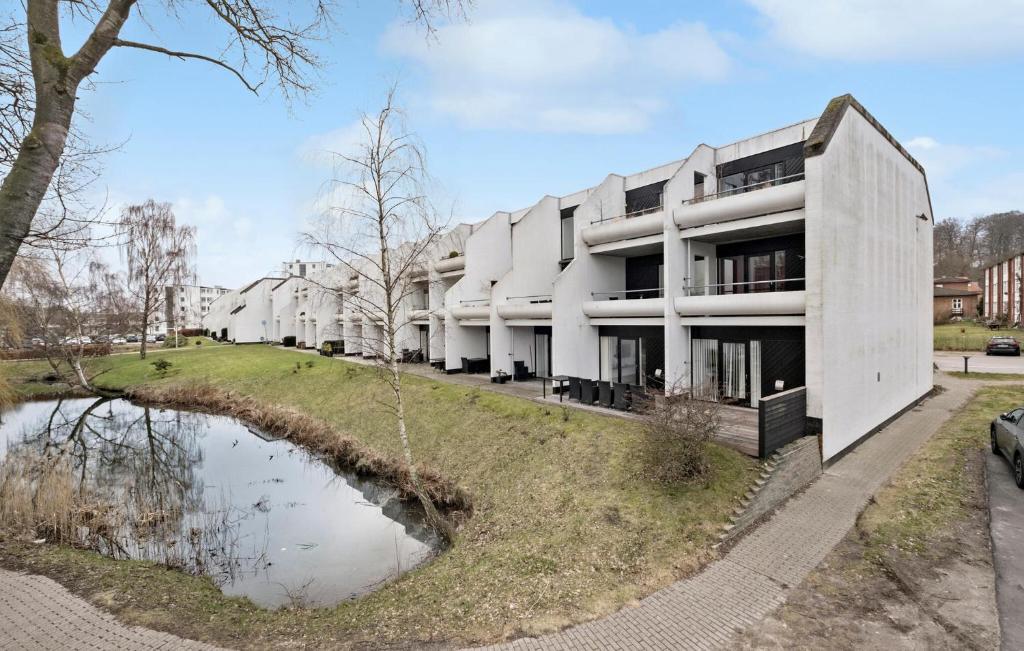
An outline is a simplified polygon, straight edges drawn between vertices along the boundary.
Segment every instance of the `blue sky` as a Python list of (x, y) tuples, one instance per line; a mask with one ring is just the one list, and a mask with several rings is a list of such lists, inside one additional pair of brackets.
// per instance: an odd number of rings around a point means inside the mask
[[(95, 189), (113, 207), (150, 198), (174, 203), (178, 219), (199, 227), (199, 275), (203, 283), (238, 286), (301, 254), (296, 236), (313, 213), (330, 170), (314, 153), (346, 145), (360, 111), (375, 109), (388, 85), (397, 80), (410, 125), (428, 149), (430, 170), (442, 187), (440, 198), (461, 221), (480, 221), (495, 212), (529, 206), (545, 194), (565, 194), (595, 184), (610, 172), (631, 173), (687, 156), (699, 142), (718, 145), (818, 115), (831, 97), (850, 91), (927, 166), (936, 217), (964, 217), (1024, 207), (1024, 133), (1019, 125), (1024, 92), (1020, 70), (1024, 52), (1024, 1), (988, 0), (982, 13), (975, 4), (958, 0), (841, 1), (735, 0), (714, 3), (526, 0), (514, 3), (478, 0), (466, 20), (441, 27), (431, 41), (404, 20), (399, 4), (385, 0), (342, 1), (335, 30), (317, 49), (326, 61), (315, 95), (290, 106), (274, 93), (254, 97), (224, 71), (200, 62), (182, 62), (136, 50), (116, 50), (100, 64), (95, 89), (82, 93), (83, 129), (96, 144), (125, 143), (104, 159), (105, 173)], [(178, 18), (167, 17), (154, 5), (132, 19), (125, 37), (174, 48), (216, 54), (225, 36), (202, 10), (183, 9)], [(68, 25), (65, 47), (71, 50), (84, 25)]]

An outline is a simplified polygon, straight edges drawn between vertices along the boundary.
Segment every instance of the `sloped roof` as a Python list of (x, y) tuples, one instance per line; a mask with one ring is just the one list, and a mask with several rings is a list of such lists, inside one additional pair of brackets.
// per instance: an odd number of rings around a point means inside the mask
[(935, 286), (934, 291), (934, 297), (946, 297), (969, 296), (975, 296), (982, 293), (978, 291), (961, 289), (955, 289)]

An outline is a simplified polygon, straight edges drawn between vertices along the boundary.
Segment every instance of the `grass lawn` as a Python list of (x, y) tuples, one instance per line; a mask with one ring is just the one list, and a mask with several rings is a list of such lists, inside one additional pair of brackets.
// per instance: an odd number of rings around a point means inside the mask
[[(755, 461), (731, 450), (712, 445), (715, 476), (708, 484), (666, 486), (648, 480), (638, 450), (639, 426), (620, 419), (549, 406), (477, 389), (406, 375), (411, 442), (418, 459), (469, 489), (475, 509), (450, 549), (432, 563), (363, 598), (326, 609), (263, 611), (240, 599), (224, 597), (209, 581), (143, 563), (111, 561), (95, 554), (53, 546), (0, 545), (0, 562), (45, 572), (109, 607), (129, 621), (231, 645), (293, 645), (326, 646), (372, 641), (488, 641), (523, 632), (543, 632), (606, 614), (695, 570), (711, 558), (718, 531), (757, 474)], [(400, 453), (393, 417), (376, 402), (387, 398), (387, 389), (371, 367), (260, 346), (214, 346), (205, 344), (188, 351), (152, 352), (144, 362), (132, 356), (114, 356), (90, 362), (106, 369), (97, 382), (111, 388), (186, 382), (208, 383), (302, 410), (388, 454)], [(41, 392), (42, 385), (24, 380), (44, 371), (39, 363), (0, 365), (23, 395)], [(165, 355), (172, 365), (165, 379), (159, 377), (151, 362)]]
[(1015, 336), (1019, 340), (1023, 339), (1021, 329), (1001, 328), (992, 331), (980, 323), (969, 321), (958, 323), (943, 324), (934, 326), (934, 350), (940, 350), (957, 351), (961, 350), (974, 351), (982, 351), (990, 338), (999, 335)]
[(1023, 383), (1019, 385), (989, 386), (981, 389), (963, 411), (950, 420), (899, 472), (887, 487), (880, 491), (862, 517), (861, 526), (868, 535), (869, 546), (894, 549), (926, 556), (932, 548), (929, 542), (949, 531), (951, 525), (965, 518), (977, 484), (970, 472), (984, 470), (973, 463), (979, 453), (989, 454), (989, 424), (999, 414), (1024, 404), (1024, 378), (1017, 376)]

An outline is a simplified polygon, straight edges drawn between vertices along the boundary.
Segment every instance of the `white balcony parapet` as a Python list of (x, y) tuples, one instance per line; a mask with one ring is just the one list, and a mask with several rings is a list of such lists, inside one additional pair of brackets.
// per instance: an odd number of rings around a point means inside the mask
[(410, 320), (414, 321), (418, 321), (425, 320), (429, 319), (430, 313), (429, 309), (423, 308), (417, 308), (409, 311)]
[(552, 295), (535, 295), (537, 296), (506, 297), (507, 302), (497, 306), (497, 312), (500, 317), (511, 320), (522, 319), (543, 319), (548, 320), (552, 318)]
[[(593, 297), (606, 296), (605, 300), (593, 300), (584, 302), (582, 308), (585, 315), (594, 318), (617, 317), (663, 317), (665, 304), (660, 289), (649, 289), (645, 290), (629, 290), (613, 292), (594, 292)], [(643, 298), (628, 298), (629, 295), (637, 292), (659, 293), (659, 297)]]
[(445, 258), (434, 263), (434, 269), (439, 273), (444, 273), (464, 269), (466, 260), (464, 255), (460, 255), (455, 257)]
[(451, 313), (456, 319), (463, 320), (487, 320), (490, 316), (490, 307), (488, 299), (478, 299), (474, 300), (467, 300), (461, 301), (459, 305), (451, 307)]
[(681, 316), (750, 316), (773, 315), (804, 315), (806, 310), (805, 290), (794, 291), (759, 292), (732, 294), (682, 296), (674, 299), (675, 310)]
[(675, 208), (673, 218), (678, 228), (687, 228), (769, 214), (795, 210), (803, 207), (805, 202), (805, 182), (801, 173), (789, 181), (779, 179), (743, 188), (731, 190), (697, 199), (692, 199)]
[(646, 212), (642, 215), (632, 216), (626, 215), (604, 220), (597, 220), (582, 230), (582, 235), (584, 242), (591, 246), (616, 241), (636, 238), (663, 232), (663, 214), (660, 208), (653, 212)]

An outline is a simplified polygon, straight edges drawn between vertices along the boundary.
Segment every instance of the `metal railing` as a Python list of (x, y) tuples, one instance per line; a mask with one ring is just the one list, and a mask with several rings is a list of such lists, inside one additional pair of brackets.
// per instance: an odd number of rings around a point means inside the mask
[(546, 295), (509, 296), (506, 297), (506, 302), (515, 302), (538, 303), (550, 303), (553, 299), (552, 295), (548, 294)]
[(754, 281), (700, 285), (684, 285), (683, 290), (687, 296), (726, 295), (752, 293), (763, 293), (785, 291), (797, 291), (803, 289), (804, 277), (773, 280)]
[(612, 300), (629, 299), (642, 299), (659, 298), (664, 297), (664, 288), (656, 288), (625, 290), (618, 290), (591, 292), (591, 297), (595, 300)]
[(460, 305), (480, 305), (485, 306), (490, 303), (490, 298), (482, 298), (478, 299), (467, 299), (459, 301)]
[(610, 217), (603, 217), (590, 221), (591, 225), (611, 221), (623, 220), (642, 216), (660, 211), (664, 208), (661, 196), (660, 194), (657, 204), (649, 207), (637, 209), (632, 211)]
[(743, 193), (774, 186), (781, 185), (801, 180), (804, 178), (804, 172), (799, 173), (768, 180), (756, 183), (720, 191), (719, 192), (689, 199), (683, 201), (682, 205), (690, 205), (704, 202), (720, 198)]

